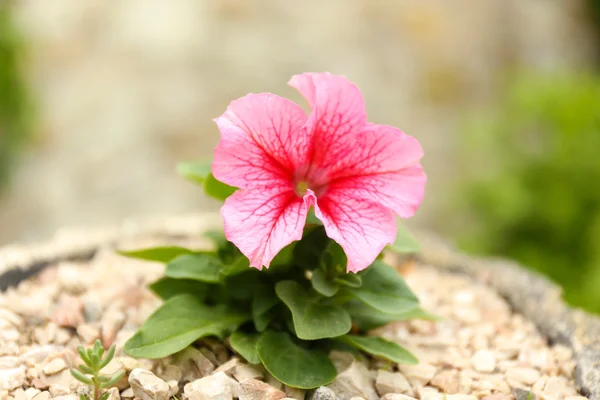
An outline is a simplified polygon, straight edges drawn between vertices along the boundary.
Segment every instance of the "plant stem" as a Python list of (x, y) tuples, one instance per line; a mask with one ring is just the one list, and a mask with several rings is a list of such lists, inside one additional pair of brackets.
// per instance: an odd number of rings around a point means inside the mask
[(94, 400), (100, 400), (100, 389), (99, 384), (95, 378), (94, 380)]

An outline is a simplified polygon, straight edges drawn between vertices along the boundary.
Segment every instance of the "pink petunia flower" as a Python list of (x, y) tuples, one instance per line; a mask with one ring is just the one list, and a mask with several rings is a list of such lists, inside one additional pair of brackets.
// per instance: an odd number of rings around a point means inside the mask
[(212, 171), (218, 180), (240, 189), (227, 199), (221, 210), (226, 237), (248, 257), (253, 268), (267, 267), (278, 252), (293, 241), (301, 239), (308, 211), (312, 207), (325, 228), (327, 235), (341, 245), (348, 258), (347, 271), (357, 272), (369, 266), (386, 245), (396, 240), (397, 228), (394, 213), (403, 218), (412, 217), (421, 202), (427, 178), (419, 162), (423, 154), (422, 147), (416, 139), (393, 127), (368, 123), (363, 97), (358, 88), (345, 78), (327, 73), (307, 73), (294, 76), (288, 83), (303, 95), (312, 109), (309, 116), (294, 102), (270, 93), (250, 94), (232, 102), (223, 115), (215, 119), (222, 137), (215, 150)]

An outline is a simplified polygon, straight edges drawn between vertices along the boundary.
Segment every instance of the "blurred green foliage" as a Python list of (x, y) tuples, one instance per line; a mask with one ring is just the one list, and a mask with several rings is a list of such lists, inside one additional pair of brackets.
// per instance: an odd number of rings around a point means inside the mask
[(23, 48), (23, 44), (11, 19), (10, 2), (1, 2), (0, 7), (0, 190), (6, 181), (12, 163), (18, 150), (23, 144), (30, 131), (30, 109), (20, 65)]
[(479, 114), (467, 130), (463, 161), (466, 168), (476, 172), (466, 176), (458, 202), (458, 215), (469, 216), (461, 227), (464, 234), (458, 242), (465, 249), (486, 254), (494, 254), (515, 259), (547, 275), (565, 288), (565, 297), (570, 303), (600, 313), (600, 78), (592, 75), (550, 76), (524, 75), (508, 88), (507, 95), (498, 108), (486, 115)]

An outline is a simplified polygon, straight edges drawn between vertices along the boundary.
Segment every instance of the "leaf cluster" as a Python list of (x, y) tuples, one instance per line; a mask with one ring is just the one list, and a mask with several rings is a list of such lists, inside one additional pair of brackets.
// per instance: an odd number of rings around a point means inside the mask
[[(109, 388), (114, 385), (122, 379), (124, 375), (124, 371), (119, 371), (109, 376), (100, 375), (101, 370), (108, 365), (113, 358), (115, 353), (116, 345), (112, 345), (106, 353), (99, 339), (95, 341), (94, 346), (86, 350), (81, 346), (78, 347), (78, 352), (83, 363), (76, 368), (70, 370), (73, 377), (79, 381), (93, 388), (94, 396), (94, 400), (106, 400), (109, 395), (108, 390), (101, 395), (101, 390)], [(85, 400), (89, 398), (84, 395), (80, 395), (80, 400)]]
[(323, 226), (315, 223), (307, 226), (302, 239), (284, 248), (273, 261), (270, 268), (260, 271), (249, 267), (248, 259), (221, 234), (212, 232), (208, 235), (215, 244), (216, 251), (201, 251), (177, 247), (162, 247), (120, 253), (127, 256), (165, 263), (165, 277), (151, 284), (150, 289), (165, 301), (125, 345), (125, 352), (131, 356), (143, 358), (161, 358), (178, 352), (204, 337), (227, 339), (232, 349), (251, 364), (261, 364), (275, 377), (291, 387), (312, 388), (332, 382), (337, 371), (327, 355), (331, 349), (338, 348), (385, 358), (398, 363), (414, 364), (418, 360), (398, 344), (381, 338), (361, 335), (367, 331), (394, 321), (417, 317), (432, 318), (420, 308), (418, 299), (395, 270), (378, 260), (365, 270), (357, 274), (346, 273), (347, 258), (340, 246), (326, 236)]

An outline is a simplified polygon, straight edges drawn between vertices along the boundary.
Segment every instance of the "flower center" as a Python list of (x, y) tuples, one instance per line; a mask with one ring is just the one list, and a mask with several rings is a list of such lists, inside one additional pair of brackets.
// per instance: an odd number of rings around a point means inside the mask
[(298, 181), (295, 186), (295, 191), (298, 196), (303, 197), (306, 193), (309, 188), (309, 185), (307, 181)]
[(302, 198), (306, 194), (308, 190), (312, 190), (315, 194), (317, 198), (323, 196), (326, 192), (328, 184), (328, 180), (326, 174), (320, 170), (315, 168), (311, 168), (307, 164), (306, 166), (300, 167), (294, 174), (292, 178), (294, 183), (294, 187), (295, 193)]

